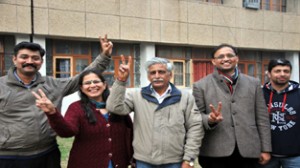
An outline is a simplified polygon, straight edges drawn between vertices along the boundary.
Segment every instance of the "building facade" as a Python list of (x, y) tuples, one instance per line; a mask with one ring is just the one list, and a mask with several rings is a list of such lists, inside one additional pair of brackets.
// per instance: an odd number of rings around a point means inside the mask
[(170, 59), (175, 65), (173, 81), (176, 85), (182, 88), (190, 88), (192, 83), (212, 72), (213, 68), (210, 54), (213, 47), (222, 43), (228, 43), (238, 47), (240, 60), (239, 68), (242, 72), (260, 79), (263, 83), (267, 80), (265, 73), (268, 61), (273, 58), (283, 57), (289, 59), (293, 65), (292, 80), (299, 81), (300, 22), (300, 2), (296, 0), (54, 0), (0, 0), (0, 75), (4, 75), (12, 64), (11, 57), (14, 45), (22, 41), (31, 41), (41, 44), (46, 50), (45, 62), (41, 70), (41, 74), (62, 78), (73, 76), (80, 72), (85, 67), (99, 54), (99, 45), (98, 36), (106, 34), (114, 43), (113, 60), (105, 74), (110, 84), (114, 82), (114, 73), (117, 69), (120, 61), (120, 54), (133, 56), (134, 62), (127, 87), (140, 87), (148, 84), (147, 76), (143, 66), (146, 60), (153, 57), (162, 57)]

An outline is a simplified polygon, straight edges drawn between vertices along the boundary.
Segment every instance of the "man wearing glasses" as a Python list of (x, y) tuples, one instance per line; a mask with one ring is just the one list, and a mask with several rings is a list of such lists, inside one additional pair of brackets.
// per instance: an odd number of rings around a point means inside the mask
[(205, 130), (205, 134), (200, 151), (199, 162), (202, 168), (230, 168), (234, 167), (245, 168), (253, 168), (257, 163), (266, 164), (270, 158), (271, 146), (270, 127), (267, 110), (260, 83), (257, 79), (240, 73), (237, 66), (239, 61), (237, 49), (229, 44), (223, 44), (216, 47), (212, 53), (212, 62), (215, 68), (214, 72), (206, 77), (194, 83), (193, 92), (197, 105), (202, 115)]

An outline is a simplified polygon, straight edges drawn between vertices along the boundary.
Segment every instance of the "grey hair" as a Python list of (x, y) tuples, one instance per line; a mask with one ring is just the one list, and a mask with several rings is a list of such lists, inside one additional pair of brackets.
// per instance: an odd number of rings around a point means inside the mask
[(172, 72), (173, 68), (173, 64), (167, 59), (158, 57), (155, 57), (149, 60), (145, 63), (145, 68), (148, 73), (148, 71), (150, 66), (157, 64), (162, 64), (166, 65), (167, 70), (168, 72)]

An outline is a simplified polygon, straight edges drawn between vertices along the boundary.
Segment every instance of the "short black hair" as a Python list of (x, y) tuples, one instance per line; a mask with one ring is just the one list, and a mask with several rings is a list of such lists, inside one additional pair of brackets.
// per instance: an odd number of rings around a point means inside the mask
[(45, 54), (45, 50), (39, 45), (40, 44), (34, 43), (24, 41), (19, 43), (14, 47), (14, 55), (17, 56), (17, 55), (19, 51), (19, 50), (23, 49), (27, 49), (33, 51), (39, 51), (39, 52), (42, 58)]
[(214, 58), (214, 54), (220, 49), (225, 47), (229, 47), (230, 48), (234, 51), (235, 55), (238, 55), (238, 51), (237, 48), (229, 44), (224, 43), (220, 45), (215, 47), (213, 50), (211, 54), (211, 57)]
[(283, 58), (279, 58), (281, 59), (274, 59), (270, 60), (269, 64), (268, 65), (268, 72), (271, 72), (274, 67), (279, 65), (282, 66), (289, 66), (292, 71), (292, 66), (290, 62), (290, 61), (287, 60)]

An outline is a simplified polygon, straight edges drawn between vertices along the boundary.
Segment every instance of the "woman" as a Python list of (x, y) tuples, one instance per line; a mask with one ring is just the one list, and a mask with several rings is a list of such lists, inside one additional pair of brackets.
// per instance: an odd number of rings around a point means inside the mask
[(81, 168), (85, 167), (94, 168), (111, 168), (115, 167), (122, 168), (127, 168), (130, 163), (133, 152), (131, 144), (132, 140), (132, 122), (129, 116), (120, 116), (109, 113), (105, 107), (105, 103), (109, 95), (109, 90), (106, 82), (103, 76), (96, 71), (90, 70), (81, 73), (79, 80), (80, 90), (79, 92), (80, 100), (75, 102), (70, 105), (64, 117), (58, 111), (51, 102), (41, 90), (39, 90), (40, 95), (33, 92), (34, 96), (37, 98), (36, 103), (37, 107), (41, 108), (46, 114), (49, 120), (51, 126), (60, 137), (70, 137), (75, 136), (68, 163), (68, 168)]

